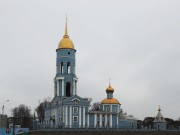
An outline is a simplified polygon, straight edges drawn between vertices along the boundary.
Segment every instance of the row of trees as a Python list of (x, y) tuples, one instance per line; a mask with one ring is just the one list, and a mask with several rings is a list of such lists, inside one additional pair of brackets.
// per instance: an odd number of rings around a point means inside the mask
[(21, 125), (22, 128), (26, 128), (27, 127), (31, 129), (32, 129), (32, 116), (30, 107), (29, 107), (25, 105), (22, 104), (20, 105), (19, 106), (12, 109), (13, 121), (15, 124)]
[[(35, 113), (34, 111), (34, 116), (32, 113), (30, 107), (27, 106), (23, 104), (19, 105), (19, 106), (12, 109), (11, 111), (13, 118), (13, 122), (18, 125), (21, 125), (22, 128), (27, 128), (32, 129), (33, 127), (32, 128), (33, 122), (33, 117), (35, 117)], [(44, 121), (45, 113), (45, 109), (49, 102), (50, 101), (49, 98), (44, 99), (41, 103), (39, 100), (39, 103), (35, 110), (36, 110), (38, 117), (40, 123), (43, 123)]]

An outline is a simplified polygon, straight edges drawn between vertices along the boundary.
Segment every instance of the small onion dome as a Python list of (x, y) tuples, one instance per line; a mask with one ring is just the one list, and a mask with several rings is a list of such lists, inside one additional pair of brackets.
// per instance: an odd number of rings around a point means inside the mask
[(119, 101), (117, 99), (113, 98), (107, 98), (103, 100), (102, 99), (101, 104), (120, 104), (121, 105)]
[(111, 86), (110, 84), (109, 86), (106, 90), (106, 92), (114, 92), (114, 90)]
[(161, 109), (160, 106), (159, 106), (158, 110), (160, 113)]

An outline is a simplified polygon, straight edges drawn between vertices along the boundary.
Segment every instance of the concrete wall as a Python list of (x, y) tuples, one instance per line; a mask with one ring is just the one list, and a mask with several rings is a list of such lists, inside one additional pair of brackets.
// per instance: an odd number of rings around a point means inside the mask
[(135, 132), (131, 131), (118, 131), (120, 132), (112, 131), (98, 131), (100, 132), (94, 131), (78, 131), (74, 132), (72, 131), (66, 132), (68, 131), (64, 132), (52, 131), (53, 132), (47, 131), (36, 131), (34, 132), (30, 132), (29, 135), (61, 135), (59, 134), (68, 135), (180, 135), (180, 131), (160, 131), (162, 132), (154, 131), (133, 131)]

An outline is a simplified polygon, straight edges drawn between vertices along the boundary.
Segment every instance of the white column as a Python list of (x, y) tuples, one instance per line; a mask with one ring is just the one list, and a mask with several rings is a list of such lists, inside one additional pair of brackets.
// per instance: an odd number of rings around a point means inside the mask
[(112, 127), (112, 114), (110, 114), (110, 127)]
[(110, 105), (110, 112), (112, 112), (112, 105)]
[(77, 95), (77, 81), (78, 79), (77, 78), (73, 78), (73, 94), (76, 95)]
[(76, 88), (75, 84), (75, 80), (73, 80), (73, 95), (75, 95), (75, 86)]
[(94, 114), (94, 127), (96, 127), (97, 121), (97, 114)]
[(64, 96), (64, 79), (62, 79), (62, 96)]
[(59, 80), (57, 78), (57, 96), (59, 96)]
[(79, 127), (81, 127), (81, 107), (79, 107)]
[(103, 112), (104, 110), (104, 105), (102, 105), (103, 107)]
[(77, 95), (77, 81), (75, 81), (75, 95)]
[(72, 106), (70, 106), (70, 117), (69, 115), (70, 121), (70, 129), (72, 125)]
[(102, 114), (98, 115), (100, 116), (100, 122), (99, 120), (100, 126), (101, 128), (102, 126)]
[(85, 107), (83, 107), (83, 129), (85, 126)]
[(89, 112), (87, 115), (87, 127), (89, 127)]
[(118, 127), (118, 122), (119, 122), (118, 118), (118, 114), (117, 117), (117, 125)]
[(69, 107), (65, 106), (65, 114), (66, 112), (65, 117), (65, 126), (69, 125), (68, 124), (68, 108)]

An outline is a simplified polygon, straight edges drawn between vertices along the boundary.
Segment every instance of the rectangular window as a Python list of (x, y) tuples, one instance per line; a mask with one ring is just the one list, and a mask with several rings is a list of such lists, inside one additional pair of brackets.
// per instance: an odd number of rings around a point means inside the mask
[(76, 116), (73, 117), (73, 122), (78, 122), (78, 117)]
[(116, 108), (113, 108), (113, 112), (116, 112)]
[(73, 113), (76, 114), (78, 113), (78, 108), (76, 107), (73, 108)]

